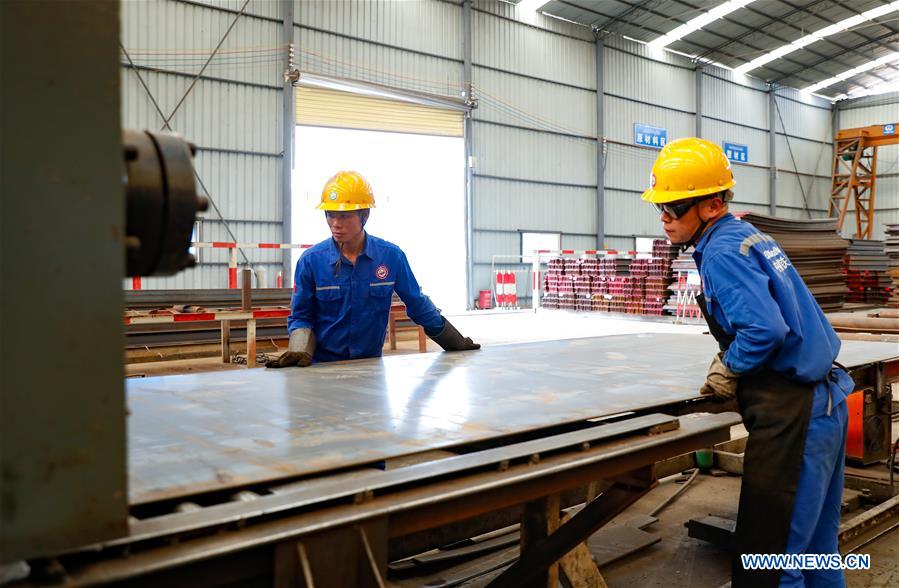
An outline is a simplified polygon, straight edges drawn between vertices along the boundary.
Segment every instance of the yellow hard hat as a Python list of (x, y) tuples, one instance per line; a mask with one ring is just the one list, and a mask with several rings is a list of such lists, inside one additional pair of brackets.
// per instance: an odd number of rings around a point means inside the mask
[(352, 171), (339, 171), (326, 182), (321, 195), (321, 203), (315, 208), (319, 210), (332, 211), (349, 211), (367, 209), (375, 207), (374, 195), (370, 185), (360, 173)]
[(642, 200), (653, 203), (662, 204), (692, 198), (698, 198), (733, 188), (735, 182), (729, 161), (721, 147), (709, 141), (693, 137), (688, 137), (675, 140), (667, 144), (660, 152), (652, 168), (650, 188), (643, 193)]

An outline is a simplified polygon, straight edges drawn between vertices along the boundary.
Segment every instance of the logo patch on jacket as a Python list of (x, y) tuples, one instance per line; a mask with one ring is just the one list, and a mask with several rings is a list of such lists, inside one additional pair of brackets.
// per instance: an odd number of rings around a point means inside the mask
[(379, 280), (385, 280), (389, 275), (389, 269), (386, 265), (382, 264), (376, 268), (375, 275)]

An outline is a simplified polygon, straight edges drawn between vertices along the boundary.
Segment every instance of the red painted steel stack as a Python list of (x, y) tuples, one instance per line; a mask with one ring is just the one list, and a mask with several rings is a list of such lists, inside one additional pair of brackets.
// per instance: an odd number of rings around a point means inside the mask
[(649, 263), (648, 272), (645, 282), (644, 315), (664, 315), (665, 304), (668, 297), (668, 291), (672, 281), (672, 260), (677, 257), (679, 248), (666, 240), (659, 239), (653, 241), (652, 258)]
[(845, 257), (843, 270), (849, 290), (846, 300), (848, 302), (872, 304), (880, 306), (887, 304), (890, 291), (890, 280), (887, 274), (889, 259), (884, 252), (884, 245), (883, 241), (850, 239), (850, 244)]
[(884, 251), (889, 259), (889, 265), (887, 270), (887, 274), (890, 278), (892, 282), (891, 287), (891, 294), (889, 299), (887, 305), (891, 307), (899, 307), (899, 224), (887, 224), (885, 230), (886, 238), (884, 244)]
[[(672, 277), (672, 259), (677, 256), (678, 247), (672, 245), (666, 240), (659, 239), (654, 241), (651, 257), (644, 259), (632, 259), (621, 257), (615, 252), (600, 258), (575, 259), (555, 258), (548, 261), (548, 268), (543, 278), (543, 290), (542, 307), (547, 308), (586, 311), (598, 311), (634, 314), (662, 315), (666, 308), (665, 304)], [(633, 251), (625, 255), (636, 255)]]
[(615, 312), (626, 312), (627, 300), (633, 286), (629, 278), (629, 272), (631, 260), (614, 257), (607, 257), (599, 261), (599, 270), (602, 287), (602, 293), (598, 302), (599, 310)]

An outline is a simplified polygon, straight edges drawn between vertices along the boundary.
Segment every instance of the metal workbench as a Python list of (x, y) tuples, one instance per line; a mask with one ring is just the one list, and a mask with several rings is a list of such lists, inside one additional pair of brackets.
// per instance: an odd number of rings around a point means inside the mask
[[(281, 588), (320, 586), (383, 586), (387, 562), (522, 521), (521, 559), (495, 580), (497, 586), (554, 585), (558, 560), (656, 485), (656, 464), (729, 439), (738, 414), (703, 410), (718, 403), (697, 394), (717, 345), (709, 336), (655, 334), (582, 339), (490, 347), (474, 352), (419, 354), (279, 370), (251, 370), (128, 380), (127, 386), (131, 518), (126, 535), (38, 560), (32, 587), (50, 578), (73, 585), (125, 582), (133, 586), (199, 586), (272, 585)], [(840, 359), (861, 380), (882, 387), (899, 375), (899, 348), (889, 343), (845, 341)], [(580, 512), (559, 528), (559, 506), (585, 503)], [(381, 471), (372, 464), (404, 457), (406, 463)]]
[[(709, 335), (646, 334), (603, 337), (489, 347), (474, 352), (421, 354), (318, 365), (303, 369), (261, 370), (162, 377), (128, 380), (130, 503), (137, 504), (345, 468), (408, 454), (494, 438), (587, 419), (668, 406), (696, 398), (717, 345)], [(839, 360), (847, 367), (899, 357), (898, 347), (889, 343), (845, 341)]]

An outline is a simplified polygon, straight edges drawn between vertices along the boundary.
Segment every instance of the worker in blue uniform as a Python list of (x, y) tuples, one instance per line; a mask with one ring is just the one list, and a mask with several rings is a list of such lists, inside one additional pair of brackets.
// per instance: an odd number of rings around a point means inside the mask
[(848, 413), (845, 398), (853, 389), (853, 380), (835, 363), (841, 342), (790, 260), (775, 240), (727, 212), (735, 184), (730, 163), (720, 147), (703, 139), (687, 138), (674, 141), (662, 149), (653, 167), (649, 188), (642, 197), (656, 206), (666, 235), (672, 243), (695, 247), (694, 258), (703, 281), (699, 305), (721, 350), (712, 362), (700, 392), (726, 400), (735, 398), (748, 433), (735, 539), (736, 545), (732, 584), (735, 588), (845, 586), (841, 570), (745, 570), (740, 554), (805, 553), (836, 554), (843, 476), (844, 452)]
[(287, 351), (278, 358), (267, 362), (266, 367), (308, 366), (312, 363), (375, 357), (381, 357), (393, 294), (397, 293), (406, 306), (406, 313), (413, 321), (424, 328), (426, 334), (446, 351), (479, 350), (479, 345), (462, 336), (423, 293), (402, 250), (394, 244), (368, 234), (363, 228), (375, 203), (371, 186), (359, 173), (342, 170), (327, 181), (317, 209), (324, 211), (332, 237), (308, 249), (297, 263), (288, 325), (289, 342)]

